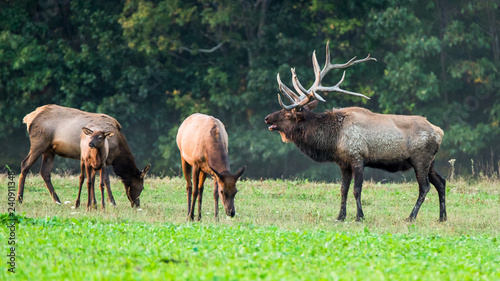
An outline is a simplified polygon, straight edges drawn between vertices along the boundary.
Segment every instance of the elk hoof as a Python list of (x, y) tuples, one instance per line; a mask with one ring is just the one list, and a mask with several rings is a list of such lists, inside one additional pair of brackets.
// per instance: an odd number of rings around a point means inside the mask
[(415, 221), (415, 218), (413, 217), (409, 217), (404, 221), (409, 222), (410, 222), (410, 223)]

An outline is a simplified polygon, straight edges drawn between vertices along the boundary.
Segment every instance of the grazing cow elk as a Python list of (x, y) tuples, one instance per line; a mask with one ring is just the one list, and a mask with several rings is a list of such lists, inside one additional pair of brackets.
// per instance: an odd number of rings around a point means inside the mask
[[(87, 175), (88, 200), (87, 207), (88, 212), (92, 206), (96, 206), (95, 190), (94, 185), (96, 171), (100, 171), (101, 182), (105, 182), (105, 163), (109, 153), (109, 147), (108, 138), (112, 136), (114, 132), (105, 132), (93, 126), (82, 127), (80, 147), (81, 151), (81, 171), (78, 195), (74, 208), (78, 208), (80, 204), (80, 198), (83, 181), (86, 173)], [(104, 192), (103, 184), (100, 186), (101, 194), (102, 208), (105, 209)], [(111, 197), (109, 193), (107, 197)]]
[[(354, 176), (354, 195), (357, 206), (356, 220), (361, 221), (364, 217), (361, 204), (361, 195), (364, 167), (378, 168), (392, 172), (403, 171), (414, 168), (419, 188), (419, 196), (408, 220), (414, 221), (430, 187), (429, 181), (435, 186), (439, 195), (440, 213), (440, 221), (446, 221), (445, 192), (445, 181), (434, 168), (434, 159), (442, 140), (444, 133), (440, 128), (429, 123), (423, 116), (388, 115), (374, 113), (364, 108), (354, 107), (336, 109), (322, 113), (316, 113), (312, 111), (319, 101), (325, 101), (316, 91), (333, 91), (368, 98), (361, 94), (347, 91), (339, 88), (345, 76), (345, 70), (341, 81), (334, 86), (326, 87), (321, 85), (321, 81), (329, 70), (348, 67), (352, 65), (374, 59), (368, 55), (365, 59), (357, 60), (352, 59), (344, 64), (331, 64), (328, 45), (327, 43), (325, 67), (321, 71), (314, 52), (312, 57), (315, 76), (315, 82), (307, 91), (299, 82), (293, 68), (292, 79), (296, 94), (281, 82), (278, 74), (277, 79), (280, 91), (292, 104), (284, 105), (278, 93), (278, 101), (283, 109), (267, 116), (264, 121), (270, 125), (268, 130), (280, 132), (283, 142), (293, 142), (305, 155), (318, 162), (336, 162), (340, 167), (342, 176), (341, 191), (341, 206), (337, 220), (344, 220), (346, 216), (346, 201), (351, 180)], [(314, 97), (315, 101), (309, 101)]]
[[(194, 219), (195, 204), (198, 197), (198, 215), (197, 220), (201, 220), (202, 197), (206, 175), (210, 174), (214, 179), (215, 218), (218, 218), (218, 201), (220, 195), (227, 216), (235, 217), (234, 199), (237, 192), (236, 183), (245, 171), (246, 166), (241, 167), (234, 176), (230, 172), (228, 153), (228, 136), (221, 121), (211, 116), (196, 113), (185, 119), (178, 130), (176, 139), (178, 147), (180, 151), (184, 176), (187, 182), (188, 216), (189, 221)], [(191, 184), (191, 174), (192, 172), (193, 184)], [(191, 203), (191, 194), (194, 200)]]
[[(109, 152), (106, 162), (106, 166), (112, 165), (114, 171), (121, 179), (124, 185), (127, 196), (133, 207), (140, 206), (140, 195), (143, 189), (144, 178), (150, 167), (149, 163), (141, 172), (136, 166), (134, 158), (129, 148), (125, 137), (121, 131), (121, 126), (116, 119), (104, 114), (90, 113), (76, 109), (50, 104), (38, 108), (24, 117), (23, 122), (26, 123), (30, 139), (30, 151), (21, 164), (21, 171), (17, 196), (17, 200), (22, 203), (26, 176), (31, 167), (42, 154), (42, 161), (40, 173), (55, 203), (60, 204), (60, 200), (54, 190), (50, 176), (56, 154), (62, 157), (77, 159), (81, 158), (80, 143), (80, 136), (82, 127), (92, 124), (108, 132), (112, 132), (115, 136), (109, 139)], [(106, 172), (105, 182), (100, 185), (106, 184), (110, 202), (115, 205), (114, 199), (111, 194), (109, 183), (109, 177)]]

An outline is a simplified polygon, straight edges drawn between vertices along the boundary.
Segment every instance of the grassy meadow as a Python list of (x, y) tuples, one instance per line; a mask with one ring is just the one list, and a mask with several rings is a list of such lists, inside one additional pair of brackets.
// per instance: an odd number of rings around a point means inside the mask
[[(141, 198), (141, 209), (131, 209), (120, 180), (113, 178), (110, 183), (118, 206), (86, 212), (84, 203), (79, 209), (72, 208), (77, 194), (78, 177), (53, 175), (52, 180), (63, 205), (54, 204), (40, 176), (32, 175), (27, 178), (23, 205), (16, 205), (19, 222), (16, 231), (16, 274), (9, 273), (6, 258), (9, 249), (7, 223), (7, 176), (1, 175), (0, 180), (3, 192), (0, 208), (3, 222), (0, 234), (1, 251), (0, 280), (248, 280), (500, 280), (500, 182), (490, 180), (474, 181), (459, 180), (447, 183), (447, 222), (439, 223), (438, 195), (434, 188), (429, 193), (414, 223), (406, 222), (418, 195), (418, 188), (415, 182), (397, 184), (387, 183), (365, 182), (362, 195), (362, 201), (365, 218), (364, 222), (355, 222), (356, 209), (351, 187), (347, 209), (347, 221), (341, 222), (335, 221), (340, 205), (340, 188), (338, 183), (310, 182), (306, 180), (244, 180), (238, 183), (235, 218), (227, 218), (220, 203), (220, 221), (214, 219), (213, 181), (207, 178), (203, 199), (203, 217), (201, 222), (186, 222), (187, 206), (185, 183), (181, 178), (147, 178)], [(87, 194), (84, 187), (82, 203), (86, 202)], [(99, 202), (100, 191), (95, 195)]]

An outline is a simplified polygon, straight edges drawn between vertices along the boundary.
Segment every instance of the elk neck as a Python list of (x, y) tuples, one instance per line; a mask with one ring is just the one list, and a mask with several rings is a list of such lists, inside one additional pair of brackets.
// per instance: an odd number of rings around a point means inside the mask
[(129, 148), (124, 136), (121, 136), (118, 140), (119, 144), (118, 147), (117, 152), (114, 156), (112, 162), (113, 170), (116, 175), (120, 177), (125, 186), (131, 186), (133, 179), (139, 180), (141, 172), (137, 167), (133, 156)]
[(217, 142), (212, 145), (207, 153), (206, 158), (209, 165), (219, 173), (221, 174), (230, 173), (230, 167), (229, 162), (228, 151), (227, 147), (224, 146), (222, 142), (218, 141), (220, 142)]
[(330, 161), (337, 162), (336, 152), (337, 150), (338, 135), (343, 125), (344, 115), (339, 112), (332, 112), (316, 113), (308, 114), (304, 120), (298, 122), (287, 131), (285, 133), (288, 138), (306, 155), (315, 161), (320, 162), (325, 162)]

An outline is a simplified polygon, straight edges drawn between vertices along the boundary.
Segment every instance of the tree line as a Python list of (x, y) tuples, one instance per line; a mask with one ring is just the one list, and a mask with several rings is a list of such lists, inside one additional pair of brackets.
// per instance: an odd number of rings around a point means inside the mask
[[(302, 83), (308, 86), (315, 80), (310, 56), (315, 49), (320, 62), (325, 55), (325, 43), (329, 41), (333, 62), (342, 64), (354, 56), (361, 58), (370, 53), (378, 62), (348, 68), (343, 88), (370, 96), (371, 100), (332, 93), (323, 94), (327, 102), (319, 105), (316, 111), (328, 110), (334, 107), (361, 106), (379, 113), (421, 115), (444, 130), (445, 136), (437, 157), (437, 169), (446, 175), (450, 159), (456, 159), (457, 173), (472, 173), (471, 164), (478, 171), (491, 174), (498, 171), (499, 154), (500, 86), (498, 70), (500, 65), (499, 21), (496, 17), (499, 7), (498, 0), (424, 0), (370, 0), (366, 1), (314, 0), (243, 0), (153, 1), (135, 0), (119, 1), (31, 0), (10, 1), (1, 0), (0, 8), (0, 160), (12, 167), (17, 167), (29, 150), (29, 142), (22, 118), (39, 106), (52, 103), (113, 116), (121, 123), (139, 167), (152, 162), (151, 173), (159, 175), (177, 175), (181, 173), (179, 152), (175, 143), (177, 129), (185, 118), (195, 112), (213, 115), (224, 123), (228, 132), (232, 167), (248, 166), (246, 176), (256, 178), (292, 176), (333, 181), (332, 173), (340, 177), (336, 166), (317, 164), (306, 158), (292, 145), (283, 143), (277, 134), (268, 131), (263, 117), (278, 109), (276, 74), (280, 75), (285, 84), (291, 85), (290, 68), (295, 67)], [(323, 82), (335, 85), (343, 75), (340, 71), (326, 76)], [(77, 163), (63, 161), (60, 167), (78, 167)]]

